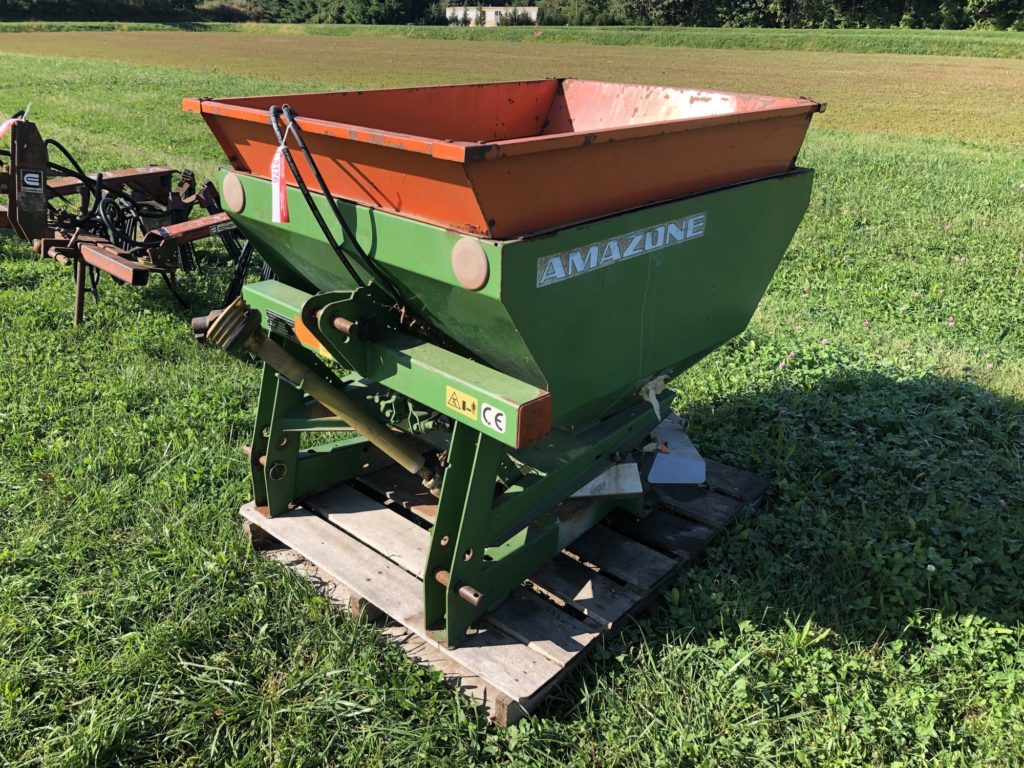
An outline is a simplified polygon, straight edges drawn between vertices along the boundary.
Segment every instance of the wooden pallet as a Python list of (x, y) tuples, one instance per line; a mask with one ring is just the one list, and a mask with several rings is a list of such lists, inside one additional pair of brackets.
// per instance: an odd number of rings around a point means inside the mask
[(459, 648), (447, 649), (431, 639), (422, 621), (422, 573), (428, 547), (430, 508), (393, 495), (386, 503), (372, 498), (373, 478), (360, 490), (346, 485), (306, 501), (302, 507), (276, 518), (264, 518), (250, 503), (239, 510), (255, 547), (305, 578), (338, 605), (379, 618), (382, 633), (417, 662), (440, 670), (447, 681), (483, 706), (494, 721), (508, 725), (534, 709), (601, 636), (609, 636), (650, 603), (682, 567), (696, 559), (717, 531), (730, 524), (744, 507), (757, 504), (768, 483), (756, 475), (708, 461), (708, 486), (660, 486), (655, 489), (663, 503), (640, 521), (625, 515), (614, 515), (585, 534), (533, 576), (481, 620), (473, 634)]

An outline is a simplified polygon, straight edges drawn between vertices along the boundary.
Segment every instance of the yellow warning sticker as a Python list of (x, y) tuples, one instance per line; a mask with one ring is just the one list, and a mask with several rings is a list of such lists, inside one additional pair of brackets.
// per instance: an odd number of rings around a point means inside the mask
[(475, 420), (478, 418), (478, 399), (468, 395), (450, 386), (446, 386), (445, 401), (447, 406), (454, 411), (461, 413)]

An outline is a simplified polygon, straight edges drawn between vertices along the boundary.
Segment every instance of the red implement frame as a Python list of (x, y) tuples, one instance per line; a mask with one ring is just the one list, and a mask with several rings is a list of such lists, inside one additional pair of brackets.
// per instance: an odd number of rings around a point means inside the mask
[[(175, 289), (175, 270), (193, 268), (191, 243), (218, 234), (235, 262), (235, 273), (225, 299), (225, 304), (240, 290), (253, 252), (251, 244), (242, 244), (231, 231), (237, 227), (220, 208), (219, 198), (211, 181), (197, 187), (193, 172), (152, 165), (111, 170), (88, 176), (49, 176), (56, 166), (49, 161), (47, 145), (35, 124), (23, 119), (12, 120), (8, 127), (11, 133), (11, 161), (0, 169), (0, 194), (7, 197), (7, 203), (0, 206), (0, 229), (11, 227), (17, 236), (31, 243), (37, 253), (74, 268), (75, 292), (74, 324), (81, 323), (85, 292), (90, 289), (98, 299), (97, 283), (101, 272), (127, 285), (147, 285), (151, 272), (159, 275), (180, 303), (185, 304)], [(108, 221), (97, 218), (97, 195), (119, 195), (118, 205), (136, 206), (128, 230), (114, 231)], [(189, 218), (195, 205), (207, 211), (206, 217)], [(59, 209), (51, 204), (57, 199), (66, 204)], [(181, 178), (177, 185), (172, 184), (175, 173)], [(153, 227), (163, 220), (172, 223)], [(81, 197), (77, 203), (69, 198)]]
[[(126, 168), (103, 172), (102, 177), (103, 186), (108, 189), (120, 189), (124, 186), (144, 192), (154, 199), (167, 199), (171, 193), (170, 184), (173, 169), (160, 166), (146, 166), (144, 167)], [(84, 186), (79, 179), (72, 177), (60, 177), (47, 180), (47, 189), (51, 196), (63, 197), (82, 193)]]

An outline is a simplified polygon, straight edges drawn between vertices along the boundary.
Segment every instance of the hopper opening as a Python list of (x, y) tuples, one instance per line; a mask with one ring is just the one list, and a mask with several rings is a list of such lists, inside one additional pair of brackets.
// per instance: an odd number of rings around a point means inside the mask
[(474, 144), (595, 131), (800, 106), (807, 100), (661, 86), (639, 85), (562, 78), (530, 81), (269, 96), (217, 99), (217, 103), (255, 111), (259, 118), (274, 104), (289, 103), (299, 116), (310, 120), (448, 142)]
[[(201, 113), (236, 171), (267, 178), (277, 143), (267, 120), (270, 106), (289, 104), (333, 196), (470, 234), (506, 239), (581, 222), (657, 202), (791, 171), (811, 118), (822, 106), (811, 99), (751, 95), (687, 88), (562, 79), (217, 99), (185, 99), (184, 109)], [(300, 166), (306, 185), (318, 192), (316, 180)]]

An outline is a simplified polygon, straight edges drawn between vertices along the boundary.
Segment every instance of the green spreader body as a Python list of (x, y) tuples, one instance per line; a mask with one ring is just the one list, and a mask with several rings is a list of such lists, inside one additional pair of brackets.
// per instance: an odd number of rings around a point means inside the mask
[[(373, 418), (410, 437), (438, 467), (439, 500), (424, 491), (415, 509), (432, 529), (431, 548), (423, 568), (425, 624), (444, 642), (457, 645), (474, 621), (563, 548), (617, 506), (641, 514), (642, 496), (611, 496), (569, 500), (576, 491), (644, 446), (659, 419), (652, 398), (665, 415), (673, 395), (663, 385), (745, 329), (808, 205), (813, 173), (793, 166), (794, 151), (780, 170), (717, 188), (501, 239), (335, 197), (348, 229), (400, 297), (397, 303), (366, 270), (359, 269), (366, 285), (357, 287), (290, 176), (288, 223), (273, 223), (270, 169), (234, 166), (221, 177), (228, 214), (276, 273), (276, 279), (246, 285), (243, 300), (259, 314), (263, 333), (364, 408)], [(341, 482), (358, 482), (394, 464), (388, 454), (310, 398), (301, 381), (290, 380), (266, 366), (251, 453), (255, 504), (272, 516)], [(333, 235), (354, 258), (354, 246), (311, 179), (304, 183)], [(342, 148), (314, 150), (315, 162), (344, 165)], [(663, 162), (685, 164), (686, 158), (666, 157)], [(406, 491), (382, 494), (393, 501)]]

